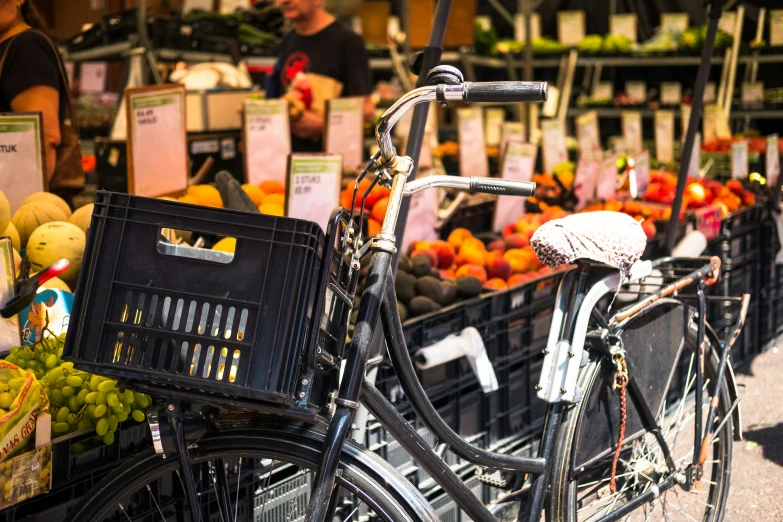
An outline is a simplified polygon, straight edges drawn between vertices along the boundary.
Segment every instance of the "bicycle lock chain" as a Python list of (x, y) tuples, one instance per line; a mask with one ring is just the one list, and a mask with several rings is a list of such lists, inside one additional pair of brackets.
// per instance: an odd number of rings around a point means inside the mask
[(612, 355), (612, 360), (615, 366), (615, 378), (613, 384), (613, 389), (619, 390), (620, 406), (620, 422), (618, 440), (612, 464), (610, 484), (610, 490), (613, 495), (617, 490), (616, 480), (617, 468), (625, 436), (627, 407), (626, 394), (626, 390), (629, 378), (625, 357), (625, 353), (621, 346), (617, 347)]

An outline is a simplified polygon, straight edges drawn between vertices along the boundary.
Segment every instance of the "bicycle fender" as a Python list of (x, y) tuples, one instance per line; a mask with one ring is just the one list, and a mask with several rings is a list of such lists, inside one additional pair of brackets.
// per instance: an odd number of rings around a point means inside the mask
[[(731, 364), (727, 363), (726, 371), (724, 377), (727, 383), (732, 404), (737, 403), (732, 414), (734, 440), (737, 441), (743, 440), (741, 413), (741, 405), (738, 401), (739, 395), (733, 368)], [(705, 333), (710, 339), (714, 346), (722, 346), (723, 343), (719, 340), (717, 335), (712, 328), (710, 324), (705, 322)]]

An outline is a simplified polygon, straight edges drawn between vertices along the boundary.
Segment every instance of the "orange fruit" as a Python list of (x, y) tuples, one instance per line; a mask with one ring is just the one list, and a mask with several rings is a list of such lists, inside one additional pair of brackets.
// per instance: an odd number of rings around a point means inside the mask
[(260, 184), (260, 189), (266, 194), (285, 194), (285, 186), (281, 183), (277, 181), (265, 181)]
[(381, 230), (381, 223), (371, 218), (368, 221), (368, 235), (371, 237), (375, 237)]
[(243, 184), (242, 188), (248, 196), (253, 202), (256, 206), (260, 206), (262, 203), (262, 201), (266, 194), (258, 187), (254, 185), (250, 184)]
[(259, 206), (259, 212), (263, 214), (282, 217), (284, 214), (284, 209), (281, 205), (271, 204), (266, 203)]
[(373, 219), (381, 223), (383, 222), (386, 213), (388, 202), (388, 198), (382, 198), (375, 203), (369, 216)]
[(268, 194), (263, 198), (262, 205), (276, 205), (284, 208), (285, 204), (285, 198), (284, 194), (278, 193), (272, 193)]
[(197, 199), (199, 205), (214, 207), (223, 207), (223, 202), (218, 189), (210, 185), (196, 185), (188, 187), (187, 194), (192, 196)]
[(180, 202), (189, 204), (198, 205), (199, 201), (195, 196), (188, 194), (185, 195), (178, 198), (179, 203)]

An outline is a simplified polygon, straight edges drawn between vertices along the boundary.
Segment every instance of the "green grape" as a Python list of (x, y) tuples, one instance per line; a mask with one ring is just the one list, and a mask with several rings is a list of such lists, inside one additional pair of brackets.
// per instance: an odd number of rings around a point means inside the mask
[(60, 405), (64, 404), (65, 400), (63, 395), (61, 391), (57, 389), (55, 389), (51, 391), (50, 397), (50, 401), (56, 405)]
[(135, 404), (138, 408), (142, 409), (146, 409), (149, 405), (149, 401), (146, 395), (141, 393), (136, 393), (134, 394), (135, 398)]
[(67, 404), (68, 408), (73, 412), (78, 411), (79, 409), (79, 404), (78, 400), (76, 395), (69, 397)]
[(46, 358), (48, 354), (45, 352), (40, 352), (36, 357), (41, 363), (45, 363)]
[(106, 397), (107, 401), (107, 404), (111, 407), (118, 406), (116, 405), (120, 402), (117, 393), (113, 392), (109, 392)]
[(84, 445), (80, 443), (73, 443), (71, 446), (70, 453), (73, 454), (78, 454), (84, 452), (86, 449)]
[(77, 415), (73, 413), (70, 413), (67, 418), (67, 421), (69, 425), (74, 425), (77, 421)]
[(9, 392), (13, 398), (17, 398), (16, 397), (18, 394), (19, 393), (17, 389), (11, 389)]
[(122, 412), (124, 412), (123, 404), (122, 403), (118, 403), (118, 405), (111, 407), (111, 411), (116, 414)]
[(28, 367), (31, 369), (36, 370), (41, 368), (41, 363), (38, 361), (34, 360), (30, 360), (29, 362), (28, 360)]
[(102, 392), (107, 393), (115, 389), (115, 382), (110, 380), (107, 380), (102, 382), (98, 385), (98, 390)]
[(124, 393), (124, 402), (128, 404), (133, 404), (135, 400), (135, 398), (134, 393), (130, 390), (126, 390)]
[(82, 378), (77, 376), (71, 376), (67, 377), (66, 381), (68, 385), (69, 385), (75, 388), (81, 386), (83, 382)]
[(63, 369), (68, 370), (72, 370), (74, 365), (73, 366), (73, 362), (64, 362), (60, 365)]
[(87, 412), (88, 416), (92, 418), (96, 418), (94, 412), (96, 408), (96, 405), (92, 404), (89, 404), (87, 407)]
[(96, 404), (100, 404), (99, 405), (108, 403), (107, 402), (107, 394), (104, 392), (98, 392), (98, 395), (96, 400)]
[(137, 422), (142, 422), (145, 420), (145, 416), (143, 412), (139, 410), (134, 410), (132, 413), (132, 418)]
[(18, 353), (18, 357), (23, 360), (26, 361), (33, 359), (34, 355), (35, 354), (28, 350), (23, 350)]
[(110, 445), (113, 444), (115, 437), (113, 432), (107, 432), (103, 437), (103, 441), (106, 445)]
[(27, 369), (27, 364), (25, 360), (20, 359), (16, 364), (20, 369)]
[(57, 356), (54, 354), (50, 354), (46, 357), (45, 361), (45, 364), (47, 368), (54, 368), (57, 364)]
[(5, 382), (0, 382), (0, 392), (4, 392), (8, 391), (9, 387), (8, 386)]
[(9, 356), (5, 358), (6, 361), (12, 364), (17, 365), (18, 361), (18, 358), (14, 356)]
[(63, 347), (59, 347), (58, 349), (57, 347), (56, 353), (59, 359), (60, 357), (61, 359), (63, 352)]
[(76, 397), (80, 404), (84, 403), (87, 395), (90, 393), (89, 390), (85, 389), (81, 389), (78, 393)]
[[(50, 378), (54, 381), (62, 377), (63, 375), (63, 369), (58, 367), (51, 370), (49, 373)], [(47, 368), (49, 367), (47, 363)]]
[(109, 431), (112, 432), (116, 431), (117, 427), (118, 427), (119, 421), (118, 417), (114, 415), (110, 415), (109, 420)]
[(109, 420), (102, 418), (96, 423), (95, 428), (96, 432), (98, 436), (103, 436), (108, 431), (109, 425)]
[[(88, 393), (87, 393), (84, 399), (87, 404), (95, 404), (99, 394), (99, 392), (93, 391)], [(88, 390), (83, 390), (86, 391)]]
[(127, 413), (123, 411), (116, 414), (117, 420), (121, 423), (126, 421), (128, 417), (128, 413)]
[(7, 383), (10, 389), (15, 390), (19, 390), (23, 384), (23, 380), (20, 378), (12, 378), (7, 381)]
[(64, 397), (70, 397), (74, 395), (76, 390), (72, 387), (68, 385), (65, 385), (61, 390), (61, 392)]
[(124, 403), (123, 404), (123, 408), (122, 408), (124, 413), (129, 414), (131, 410), (131, 408), (130, 404)]
[(65, 422), (70, 412), (69, 408), (66, 406), (62, 406), (64, 407), (59, 408), (56, 413), (55, 418), (57, 422)]
[(4, 416), (8, 413), (5, 409), (1, 408), (0, 409), (0, 417)]
[(96, 375), (92, 375), (89, 382), (90, 382), (90, 388), (94, 391), (98, 391), (98, 387), (101, 382), (102, 382), (102, 378), (100, 376)]
[(53, 424), (52, 425), (52, 431), (55, 433), (63, 433), (67, 432), (70, 428), (69, 424), (66, 422), (57, 422)]
[(82, 419), (77, 422), (77, 430), (81, 431), (84, 430), (88, 429), (89, 427), (87, 424), (87, 423), (86, 419)]
[(107, 409), (106, 405), (102, 404), (97, 406), (96, 407), (94, 411), (94, 416), (97, 418), (102, 417), (106, 414), (107, 410)]
[(12, 347), (9, 352), (11, 356), (15, 356), (20, 350), (20, 347)]
[(13, 398), (10, 393), (6, 392), (2, 392), (4, 393), (0, 393), (0, 408), (7, 409), (10, 407), (13, 401)]
[(36, 379), (40, 380), (44, 377), (45, 373), (45, 371), (44, 370), (39, 368), (39, 369), (34, 370), (34, 374), (36, 378)]

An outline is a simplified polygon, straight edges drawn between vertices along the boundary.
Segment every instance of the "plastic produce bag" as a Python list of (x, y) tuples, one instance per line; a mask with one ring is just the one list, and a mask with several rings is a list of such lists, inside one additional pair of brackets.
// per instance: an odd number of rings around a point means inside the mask
[(38, 414), (42, 412), (48, 412), (49, 406), (48, 399), (43, 388), (32, 373), (6, 361), (0, 361), (0, 461), (4, 460), (18, 450), (25, 447), (28, 440), (34, 431)]

